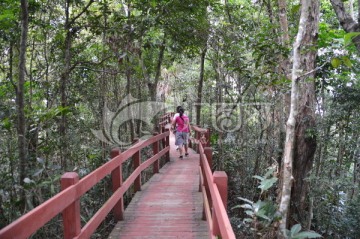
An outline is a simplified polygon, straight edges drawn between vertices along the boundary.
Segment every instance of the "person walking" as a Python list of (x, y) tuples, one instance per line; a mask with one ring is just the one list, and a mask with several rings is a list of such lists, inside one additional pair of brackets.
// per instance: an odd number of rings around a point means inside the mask
[[(179, 113), (179, 109), (183, 107), (179, 106), (177, 106), (175, 115), (174, 115), (172, 120), (175, 120), (177, 116), (178, 117), (180, 115)], [(177, 125), (175, 125), (173, 129), (173, 131), (174, 137), (176, 135)], [(176, 149), (177, 151), (179, 150), (179, 146), (176, 145)]]
[(177, 110), (179, 114), (180, 115), (175, 115), (172, 121), (172, 129), (174, 129), (177, 125), (175, 136), (175, 145), (179, 147), (180, 159), (183, 159), (183, 154), (185, 150), (185, 156), (188, 156), (188, 143), (190, 132), (190, 124), (188, 116), (184, 114), (184, 109), (180, 106), (178, 106)]

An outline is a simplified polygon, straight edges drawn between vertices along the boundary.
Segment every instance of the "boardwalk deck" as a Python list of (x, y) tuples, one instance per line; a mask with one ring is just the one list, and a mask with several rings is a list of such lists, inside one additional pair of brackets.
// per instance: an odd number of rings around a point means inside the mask
[(171, 151), (170, 149), (170, 162), (163, 167), (158, 174), (154, 175), (147, 183), (142, 186), (142, 191), (136, 193), (133, 199), (126, 209), (124, 215), (124, 221), (118, 222), (108, 239), (156, 239), (171, 239), (175, 238), (198, 239), (209, 238), (207, 225), (205, 221), (201, 220), (202, 214), (202, 193), (198, 192), (199, 184), (199, 155), (190, 149), (189, 151), (190, 155), (182, 160), (178, 159), (178, 153), (175, 149), (174, 144), (174, 138), (171, 133), (170, 138)]

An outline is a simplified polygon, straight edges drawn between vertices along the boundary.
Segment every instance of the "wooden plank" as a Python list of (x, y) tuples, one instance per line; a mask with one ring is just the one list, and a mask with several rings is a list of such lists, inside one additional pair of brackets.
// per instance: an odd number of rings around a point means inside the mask
[(118, 222), (108, 239), (116, 239), (123, 238), (130, 239), (135, 238), (139, 239), (144, 238), (148, 239), (155, 238), (164, 238), (169, 239), (173, 238), (200, 239), (209, 238), (208, 226), (206, 221), (202, 220), (203, 201), (202, 192), (199, 192), (199, 156), (191, 150), (190, 155), (182, 160), (178, 159), (178, 153), (173, 146), (175, 140), (170, 136), (170, 162), (167, 164), (142, 187), (142, 191), (137, 192), (131, 202), (126, 209), (124, 213), (124, 221)]

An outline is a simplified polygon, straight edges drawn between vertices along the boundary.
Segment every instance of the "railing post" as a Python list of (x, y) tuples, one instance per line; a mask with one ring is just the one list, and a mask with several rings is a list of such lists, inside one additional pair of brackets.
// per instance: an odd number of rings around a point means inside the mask
[[(123, 183), (122, 170), (122, 164), (121, 164), (111, 172), (112, 184), (112, 189), (113, 193), (119, 188), (121, 187)], [(123, 217), (124, 211), (124, 204), (123, 197), (121, 197), (117, 203), (115, 205), (113, 209), (114, 217), (116, 221), (119, 221), (124, 219), (124, 215)], [(115, 148), (111, 150), (111, 155), (110, 153), (111, 159), (113, 159), (119, 155), (120, 155), (121, 151), (119, 149)]]
[[(133, 157), (133, 169), (135, 170), (139, 167), (141, 163), (140, 154), (140, 150), (134, 154)], [(141, 191), (141, 172), (135, 180), (134, 183), (134, 193), (138, 191)], [(133, 144), (135, 144), (139, 142), (139, 140), (140, 139), (136, 138), (133, 140)]]
[[(64, 209), (62, 213), (64, 230), (64, 239), (68, 239), (73, 238), (79, 235), (81, 231), (80, 210), (80, 201), (81, 200), (77, 199), (65, 209)], [(64, 174), (63, 174), (61, 178), (61, 190), (64, 190), (69, 187), (78, 183), (79, 179), (79, 177), (77, 173), (73, 172), (68, 172)]]
[(210, 143), (210, 139), (211, 135), (210, 128), (208, 128), (206, 134), (206, 141), (207, 139), (206, 147), (210, 147), (211, 146)]
[[(223, 204), (225, 208), (226, 211), (227, 207), (227, 203), (228, 179), (227, 174), (223, 171), (215, 171), (213, 174), (214, 179), (214, 183), (215, 183), (219, 191), (221, 198)], [(218, 236), (216, 235), (221, 235), (221, 234), (218, 221), (217, 216), (215, 212), (214, 207), (212, 212), (213, 226), (212, 224), (213, 231), (213, 235)]]
[[(199, 175), (199, 192), (202, 192), (204, 186), (206, 192), (206, 178), (204, 172), (203, 158), (203, 154), (199, 154), (199, 164), (201, 171), (201, 175)], [(202, 220), (206, 220), (206, 214), (205, 209), (206, 211), (205, 205), (203, 202), (202, 219)], [(201, 180), (201, 176), (203, 179), (203, 185), (201, 181)], [(203, 200), (203, 201), (207, 200), (208, 202), (208, 198), (204, 199)]]
[[(211, 183), (212, 182), (208, 182), (206, 177), (207, 176), (203, 175), (204, 181), (204, 185), (207, 197), (208, 197), (207, 199), (209, 202), (209, 206), (211, 209), (212, 205), (212, 201), (210, 199), (210, 194), (209, 183)], [(204, 149), (204, 155), (205, 155), (210, 168), (211, 170), (212, 168), (212, 148), (208, 147), (207, 147), (205, 148)], [(203, 168), (205, 168), (205, 165), (202, 165)], [(205, 169), (202, 170), (205, 171)]]
[(221, 232), (219, 226), (218, 220), (216, 215), (215, 210), (216, 209), (212, 208), (212, 235), (215, 236), (220, 236), (221, 239)]
[(199, 147), (198, 143), (199, 145), (198, 135), (198, 131), (195, 131), (195, 136), (194, 134), (195, 138), (194, 136), (195, 140), (195, 149), (194, 149), (196, 153), (199, 153)]
[[(155, 156), (159, 151), (159, 141), (155, 141), (153, 144), (153, 155)], [(153, 173), (156, 174), (154, 173), (159, 173), (159, 160), (156, 160), (153, 165)], [(156, 132), (154, 132), (153, 135), (154, 136), (158, 135), (158, 133)]]
[[(169, 136), (170, 135), (166, 136), (165, 147), (168, 147), (170, 145), (170, 141)], [(166, 162), (169, 162), (170, 160), (170, 149), (166, 154)], [(168, 132), (169, 131), (168, 127), (166, 130), (165, 128), (165, 132)]]
[(225, 209), (227, 209), (228, 189), (228, 177), (225, 171), (215, 171), (213, 174), (214, 179), (214, 183), (216, 184), (220, 194), (222, 201), (224, 205)]
[(212, 170), (212, 148), (210, 147), (205, 147), (204, 150), (204, 154), (206, 155), (207, 161), (211, 170)]

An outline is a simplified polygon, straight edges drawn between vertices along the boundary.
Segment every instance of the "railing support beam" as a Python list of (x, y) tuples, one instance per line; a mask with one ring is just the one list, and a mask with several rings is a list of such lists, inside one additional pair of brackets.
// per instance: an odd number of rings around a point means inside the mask
[[(153, 143), (153, 155), (156, 155), (159, 151), (159, 141), (157, 141)], [(159, 160), (156, 160), (153, 165), (153, 173), (156, 174), (154, 173), (159, 173)], [(156, 132), (153, 133), (154, 137), (155, 136), (159, 134)]]
[[(228, 179), (227, 174), (223, 171), (215, 171), (213, 174), (214, 182), (216, 185), (219, 191), (220, 196), (225, 209), (226, 211), (227, 207), (227, 199), (228, 187), (227, 182), (228, 184)], [(221, 235), (221, 233), (218, 220), (214, 208), (213, 209), (212, 215), (213, 221), (213, 226), (212, 224), (213, 231), (213, 235), (218, 236), (216, 235)]]
[(212, 169), (212, 148), (210, 147), (205, 147), (204, 149), (204, 153), (207, 159), (207, 161), (209, 165), (210, 169)]
[[(141, 163), (140, 150), (134, 154), (133, 157), (133, 169), (135, 170), (139, 167)], [(138, 192), (136, 191), (141, 191), (141, 173), (140, 173), (135, 180), (134, 185), (134, 193)], [(133, 142), (135, 144), (139, 142), (139, 139), (137, 138), (135, 138)]]
[(228, 191), (228, 177), (225, 171), (215, 171), (213, 174), (214, 179), (214, 183), (216, 184), (220, 194), (225, 209), (227, 209)]
[[(121, 187), (123, 183), (122, 170), (122, 164), (118, 164), (120, 165), (114, 169), (111, 173), (112, 183), (112, 189), (113, 193), (119, 188)], [(115, 205), (113, 209), (114, 217), (116, 221), (124, 220), (124, 204), (123, 197), (121, 197), (117, 203)], [(111, 150), (111, 158), (113, 159), (119, 155), (120, 155), (121, 151), (118, 149), (116, 148)]]
[[(80, 210), (80, 200), (78, 199), (71, 204), (62, 212), (64, 231), (64, 239), (68, 239), (73, 238), (79, 235), (81, 231)], [(65, 190), (65, 189), (78, 183), (79, 181), (79, 177), (77, 173), (73, 172), (66, 172), (61, 178), (61, 190)]]
[[(169, 134), (166, 138), (165, 145), (165, 147), (168, 147), (170, 145), (170, 141), (169, 136), (170, 136)], [(166, 162), (170, 162), (170, 152), (169, 150), (166, 154)], [(167, 128), (166, 127), (165, 132), (169, 131), (169, 128)]]

